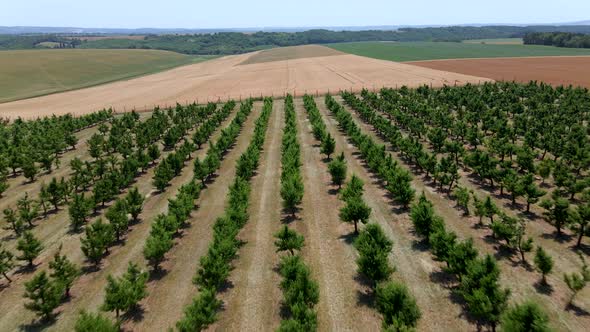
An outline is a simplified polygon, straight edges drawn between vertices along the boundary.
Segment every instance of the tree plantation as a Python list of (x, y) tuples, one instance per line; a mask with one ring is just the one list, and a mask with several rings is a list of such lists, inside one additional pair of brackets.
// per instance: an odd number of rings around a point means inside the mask
[(0, 207), (1, 213), (0, 274), (0, 330), (119, 331), (199, 331), (203, 330), (352, 331), (584, 331), (590, 323), (590, 271), (587, 264), (590, 245), (590, 143), (588, 136), (590, 93), (581, 88), (499, 82), (459, 86), (375, 89), (326, 95), (280, 96), (202, 104), (195, 103), (122, 114), (105, 110), (81, 117), (67, 116), (0, 123)]

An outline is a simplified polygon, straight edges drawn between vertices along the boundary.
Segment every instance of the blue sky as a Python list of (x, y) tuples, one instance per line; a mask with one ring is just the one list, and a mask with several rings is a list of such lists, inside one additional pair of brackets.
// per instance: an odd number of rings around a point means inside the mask
[(126, 28), (153, 27), (162, 28), (197, 28), (339, 26), (456, 24), (471, 23), (537, 23), (578, 21), (590, 19), (590, 0), (489, 0), (485, 1), (473, 0), (362, 0), (358, 1), (312, 0), (281, 1), (271, 0), (249, 1), (223, 0), (212, 1), (190, 0), (103, 0), (99, 1), (81, 0), (3, 0), (0, 9), (0, 26), (60, 26)]

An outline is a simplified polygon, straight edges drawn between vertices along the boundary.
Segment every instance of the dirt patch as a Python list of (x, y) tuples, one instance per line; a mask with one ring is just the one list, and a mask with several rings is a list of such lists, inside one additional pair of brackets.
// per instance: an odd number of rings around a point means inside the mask
[(338, 55), (343, 55), (344, 53), (331, 48), (319, 45), (305, 45), (303, 46), (299, 46), (276, 48), (255, 53), (243, 62), (240, 64), (242, 65), (271, 62), (276, 61), (289, 60), (305, 58), (320, 57)]
[(486, 77), (499, 81), (514, 81), (527, 83), (532, 80), (541, 81), (555, 86), (564, 85), (582, 86), (590, 89), (590, 57), (573, 57), (565, 56), (563, 57), (540, 57), (518, 58), (474, 59), (463, 59), (408, 62), (410, 64), (427, 68), (477, 76)]
[(385, 86), (394, 87), (404, 85), (413, 87), (425, 84), (436, 86), (482, 82), (490, 79), (442, 71), (388, 61), (374, 59), (352, 55), (336, 55), (244, 65), (239, 65), (253, 54), (245, 54), (220, 58), (196, 64), (181, 67), (160, 73), (80, 90), (72, 91), (35, 98), (0, 104), (0, 116), (12, 118), (19, 116), (29, 118), (46, 115), (71, 113), (79, 115), (110, 107), (118, 111), (150, 109), (155, 105), (163, 106), (196, 101), (201, 102), (245, 98), (251, 96), (282, 96), (287, 92), (300, 96), (306, 92), (322, 94), (347, 89), (359, 92), (362, 88), (379, 88)]

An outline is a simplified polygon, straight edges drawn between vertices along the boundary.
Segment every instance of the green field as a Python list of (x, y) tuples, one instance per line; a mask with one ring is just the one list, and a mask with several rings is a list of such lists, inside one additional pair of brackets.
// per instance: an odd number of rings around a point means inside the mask
[(559, 48), (550, 46), (524, 45), (465, 43), (441, 42), (357, 42), (355, 43), (347, 43), (327, 44), (327, 46), (343, 52), (374, 58), (393, 61), (413, 61), (443, 59), (466, 58), (511, 57), (585, 55), (590, 55), (590, 49)]
[(523, 39), (521, 38), (496, 38), (494, 39), (473, 39), (461, 41), (464, 43), (477, 44), (515, 44), (519, 45), (523, 44)]
[(85, 50), (62, 49), (58, 50), (34, 50), (0, 51), (0, 102), (5, 102), (87, 87), (114, 81), (135, 77), (205, 60), (207, 57), (195, 57), (166, 51), (150, 50)]

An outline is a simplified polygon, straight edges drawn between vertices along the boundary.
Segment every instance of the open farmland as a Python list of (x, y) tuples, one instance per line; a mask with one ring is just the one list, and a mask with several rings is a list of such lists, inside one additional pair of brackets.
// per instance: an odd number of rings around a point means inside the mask
[(440, 70), (460, 73), (470, 75), (486, 77), (500, 81), (514, 81), (526, 83), (530, 81), (535, 81), (544, 82), (555, 86), (562, 85), (566, 86), (570, 85), (590, 88), (590, 56), (583, 57), (557, 57), (523, 58), (479, 59), (467, 59), (424, 61), (408, 62), (413, 65)]
[(571, 56), (579, 56), (590, 55), (590, 49), (561, 48), (549, 46), (506, 44), (457, 43), (453, 42), (356, 42), (354, 43), (346, 43), (328, 44), (327, 46), (343, 52), (368, 57), (385, 60), (406, 62), (407, 61), (414, 61), (444, 59), (479, 58), (514, 57)]
[[(589, 323), (590, 287), (574, 293), (563, 280), (563, 273), (585, 273), (580, 257), (588, 259), (588, 157), (590, 143), (586, 137), (588, 92), (573, 88), (559, 90), (546, 86), (502, 82), (442, 88), (382, 88), (378, 92), (342, 93), (331, 96), (290, 97), (203, 105), (194, 104), (136, 114), (95, 113), (76, 119), (65, 117), (3, 125), (0, 156), (12, 156), (2, 170), (0, 209), (5, 211), (0, 232), (2, 249), (22, 258), (2, 261), (11, 263), (0, 283), (0, 326), (7, 331), (36, 329), (73, 330), (80, 311), (99, 312), (112, 321), (118, 318), (125, 330), (272, 330), (287, 324), (306, 324), (306, 330), (332, 331), (349, 330), (377, 331), (389, 321), (374, 288), (376, 282), (401, 284), (421, 313), (405, 323), (422, 331), (470, 331), (502, 324), (496, 315), (481, 313), (469, 292), (486, 291), (497, 311), (533, 299), (548, 316), (548, 326), (559, 331), (583, 331)], [(23, 309), (26, 283), (53, 268), (57, 251), (78, 267), (79, 275), (71, 280), (69, 297), (57, 303), (54, 320), (40, 321), (33, 311)], [(135, 295), (136, 306), (119, 307), (109, 301), (109, 276), (120, 277), (128, 271), (145, 290)], [(553, 265), (546, 277), (541, 274), (536, 256), (539, 247), (552, 257)], [(20, 256), (27, 235), (42, 245), (27, 256)], [(306, 288), (304, 299), (290, 298), (289, 286)], [(207, 321), (197, 314), (207, 302), (214, 317)], [(284, 267), (293, 266), (301, 284), (294, 283)], [(336, 164), (345, 165), (342, 179), (333, 177)], [(280, 245), (278, 233), (297, 237)], [(302, 304), (310, 322), (295, 314)], [(361, 265), (365, 258), (380, 265)], [(345, 211), (368, 211), (365, 216)], [(97, 238), (103, 228), (111, 231)], [(47, 138), (42, 144), (36, 137), (40, 135)], [(477, 281), (485, 277), (485, 287)]]
[(172, 52), (151, 50), (78, 50), (66, 49), (64, 50), (28, 50), (6, 51), (0, 52), (0, 103), (97, 85), (153, 73), (203, 60), (206, 58), (193, 57)]
[(420, 67), (346, 54), (295, 59), (242, 65), (251, 57), (257, 57), (258, 52), (234, 56), (229, 56), (182, 67), (151, 75), (89, 88), (12, 102), (0, 104), (0, 116), (11, 118), (19, 116), (27, 118), (53, 114), (85, 114), (92, 111), (110, 107), (120, 112), (133, 109), (143, 110), (151, 108), (155, 105), (171, 105), (195, 101), (202, 102), (232, 99), (242, 99), (252, 96), (283, 96), (286, 92), (301, 95), (305, 93), (323, 93), (345, 89), (360, 91), (363, 87), (376, 88), (387, 86), (418, 86), (424, 84), (435, 86), (484, 82), (490, 79), (428, 69)]

